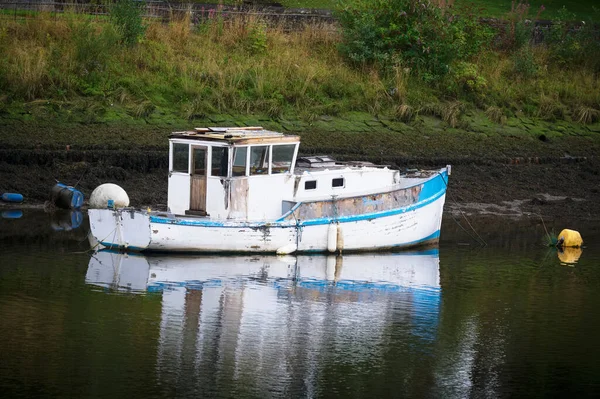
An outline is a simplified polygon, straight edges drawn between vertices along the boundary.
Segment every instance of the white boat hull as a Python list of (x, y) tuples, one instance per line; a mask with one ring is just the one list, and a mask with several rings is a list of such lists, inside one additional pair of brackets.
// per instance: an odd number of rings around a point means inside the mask
[(92, 234), (102, 246), (121, 250), (171, 252), (245, 252), (266, 253), (347, 252), (384, 250), (409, 248), (436, 243), (439, 237), (446, 187), (447, 174), (440, 174), (420, 185), (414, 201), (402, 207), (359, 214), (301, 220), (290, 217), (291, 213), (277, 220), (268, 222), (227, 221), (204, 218), (162, 216), (144, 211), (101, 209), (89, 210), (90, 223)]

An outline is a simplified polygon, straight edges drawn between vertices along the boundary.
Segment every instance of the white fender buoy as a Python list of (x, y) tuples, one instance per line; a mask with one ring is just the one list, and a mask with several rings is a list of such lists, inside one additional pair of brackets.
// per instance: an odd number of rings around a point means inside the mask
[(125, 190), (116, 184), (108, 183), (99, 186), (93, 191), (90, 197), (89, 204), (89, 209), (102, 209), (108, 207), (109, 200), (112, 200), (112, 206), (115, 208), (121, 208), (129, 206), (129, 198)]
[(334, 253), (336, 251), (337, 243), (337, 224), (332, 222), (333, 223), (330, 223), (328, 227), (327, 242), (327, 249), (330, 253)]
[(337, 226), (337, 235), (336, 246), (336, 250), (341, 254), (342, 251), (344, 247), (344, 241), (342, 229), (341, 225), (338, 221)]

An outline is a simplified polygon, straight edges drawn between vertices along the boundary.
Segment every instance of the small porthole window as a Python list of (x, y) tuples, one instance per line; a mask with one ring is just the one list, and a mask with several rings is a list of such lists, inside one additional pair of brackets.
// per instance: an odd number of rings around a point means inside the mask
[(344, 178), (335, 178), (333, 179), (332, 180), (332, 187), (344, 187)]
[(305, 190), (312, 190), (316, 189), (317, 183), (316, 179), (311, 181), (305, 181), (305, 185), (304, 186)]

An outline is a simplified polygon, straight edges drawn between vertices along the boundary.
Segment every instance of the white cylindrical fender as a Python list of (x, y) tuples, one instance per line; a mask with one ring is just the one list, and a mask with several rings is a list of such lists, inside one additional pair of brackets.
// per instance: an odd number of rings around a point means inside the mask
[(103, 209), (108, 207), (108, 201), (112, 199), (114, 208), (121, 208), (129, 206), (129, 198), (125, 190), (116, 184), (107, 183), (99, 186), (93, 191), (90, 197), (89, 204), (89, 209)]
[(331, 222), (328, 227), (327, 242), (327, 249), (330, 253), (334, 253), (336, 251), (337, 245), (337, 227), (336, 223)]
[(337, 235), (336, 246), (336, 250), (341, 254), (342, 251), (344, 247), (344, 240), (343, 236), (342, 227), (340, 223), (338, 221), (337, 226)]

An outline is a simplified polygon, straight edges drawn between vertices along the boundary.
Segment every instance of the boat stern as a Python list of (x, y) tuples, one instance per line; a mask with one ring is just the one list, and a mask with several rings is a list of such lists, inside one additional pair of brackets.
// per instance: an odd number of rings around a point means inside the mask
[(98, 244), (111, 249), (134, 251), (142, 251), (148, 248), (151, 238), (150, 218), (148, 213), (140, 211), (123, 209), (90, 209), (88, 212), (89, 217), (91, 234), (97, 240)]

